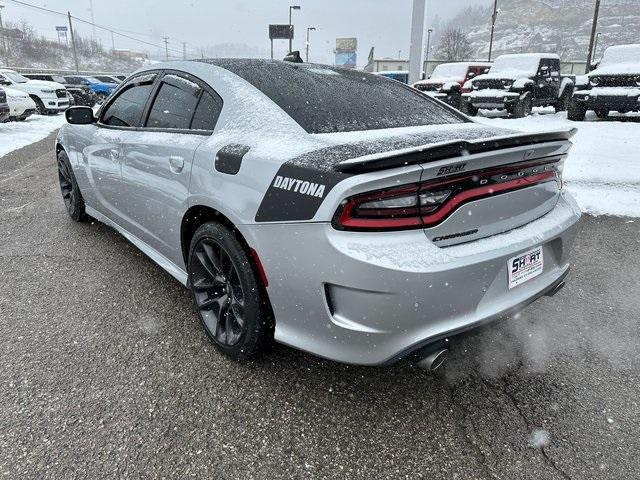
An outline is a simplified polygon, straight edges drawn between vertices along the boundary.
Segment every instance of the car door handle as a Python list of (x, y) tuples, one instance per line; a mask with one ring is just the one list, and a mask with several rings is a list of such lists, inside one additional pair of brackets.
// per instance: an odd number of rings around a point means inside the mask
[(113, 161), (118, 161), (120, 156), (120, 151), (116, 149), (112, 149), (111, 151), (110, 149), (110, 156)]
[(169, 162), (171, 170), (175, 173), (180, 173), (182, 170), (184, 166), (184, 158), (180, 156), (170, 156), (169, 158)]

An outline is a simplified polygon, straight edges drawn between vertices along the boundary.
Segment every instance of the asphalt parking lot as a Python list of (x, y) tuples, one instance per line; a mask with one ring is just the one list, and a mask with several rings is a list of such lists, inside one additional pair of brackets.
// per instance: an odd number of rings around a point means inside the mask
[(0, 158), (0, 478), (174, 478), (259, 479), (287, 478), (608, 479), (638, 478), (640, 438), (638, 341), (640, 337), (640, 222), (624, 218), (583, 217), (575, 249), (574, 265), (566, 287), (553, 298), (544, 298), (513, 318), (476, 331), (454, 344), (447, 369), (433, 376), (405, 363), (389, 368), (364, 368), (337, 364), (280, 346), (251, 364), (237, 364), (217, 354), (201, 329), (187, 291), (114, 231), (100, 224), (76, 224), (68, 219), (59, 194), (51, 137)]

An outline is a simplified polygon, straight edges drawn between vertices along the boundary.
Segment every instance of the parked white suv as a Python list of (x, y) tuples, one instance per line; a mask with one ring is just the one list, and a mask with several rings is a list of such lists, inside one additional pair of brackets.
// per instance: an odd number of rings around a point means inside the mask
[(29, 95), (19, 90), (3, 87), (7, 98), (7, 103), (10, 109), (9, 120), (23, 121), (24, 120), (36, 112), (36, 105)]
[(8, 87), (12, 89), (19, 90), (29, 95), (36, 105), (36, 108), (39, 114), (56, 113), (65, 110), (69, 107), (69, 100), (68, 100), (65, 87), (61, 84), (55, 82), (36, 80), (31, 80), (12, 70), (6, 69), (0, 69), (0, 87)]

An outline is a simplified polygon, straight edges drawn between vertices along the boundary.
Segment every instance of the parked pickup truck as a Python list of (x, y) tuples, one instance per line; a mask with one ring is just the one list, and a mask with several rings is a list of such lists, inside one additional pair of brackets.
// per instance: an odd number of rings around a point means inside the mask
[(22, 75), (12, 70), (6, 69), (0, 69), (0, 86), (21, 91), (29, 95), (36, 105), (37, 112), (41, 114), (56, 113), (66, 110), (69, 106), (66, 89), (63, 85), (56, 82), (36, 80), (30, 80)]
[(464, 92), (463, 85), (468, 81), (480, 75), (488, 73), (492, 63), (484, 62), (458, 62), (456, 63), (446, 63), (436, 66), (429, 78), (424, 80), (419, 81), (413, 84), (414, 88), (430, 96), (441, 100), (457, 109), (461, 108), (462, 93)]
[(72, 84), (68, 83), (63, 76), (49, 73), (25, 73), (24, 76), (30, 79), (56, 82), (64, 85), (68, 93), (70, 93), (73, 98), (73, 105), (82, 106), (87, 106), (91, 107), (95, 105), (97, 101), (97, 98), (95, 94), (88, 86)]
[(470, 115), (476, 115), (480, 108), (505, 110), (516, 118), (528, 116), (534, 106), (554, 106), (557, 112), (566, 110), (572, 95), (574, 84), (572, 77), (560, 75), (560, 58), (555, 54), (528, 53), (504, 55), (497, 57), (489, 73), (477, 77), (465, 83), (464, 88), (471, 90), (462, 94), (463, 100), (463, 110)]
[(584, 120), (587, 110), (593, 110), (599, 118), (606, 118), (612, 110), (621, 113), (640, 111), (640, 44), (614, 46), (607, 48), (597, 68), (588, 74), (588, 83), (580, 87), (574, 92), (568, 107), (568, 119), (576, 121)]

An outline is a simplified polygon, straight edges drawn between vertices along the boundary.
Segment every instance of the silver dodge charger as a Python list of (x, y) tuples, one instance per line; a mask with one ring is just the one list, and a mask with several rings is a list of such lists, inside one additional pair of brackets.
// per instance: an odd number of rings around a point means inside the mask
[(525, 134), (479, 124), (446, 105), (395, 81), (367, 73), (318, 65), (262, 60), (219, 59), (171, 62), (144, 67), (121, 84), (95, 115), (87, 106), (67, 109), (67, 124), (60, 131), (55, 145), (61, 191), (69, 216), (78, 222), (91, 217), (113, 227), (191, 291), (204, 329), (221, 352), (238, 360), (254, 355), (273, 340), (337, 361), (366, 365), (385, 365), (406, 357), (431, 370), (442, 362), (451, 337), (485, 322), (508, 316), (543, 295), (554, 295), (564, 284), (580, 209), (562, 186), (562, 169), (574, 130)]

